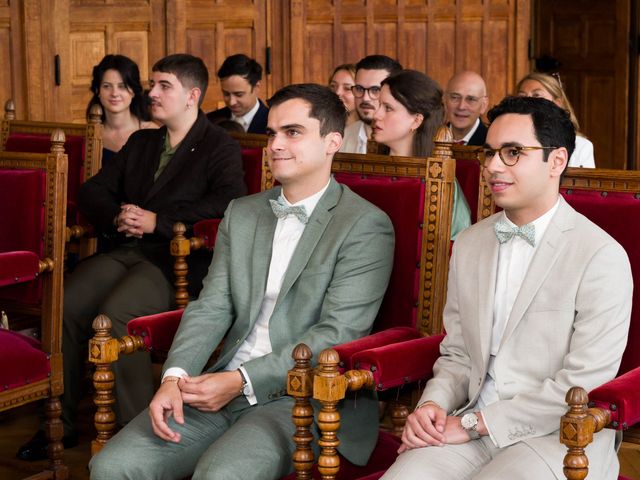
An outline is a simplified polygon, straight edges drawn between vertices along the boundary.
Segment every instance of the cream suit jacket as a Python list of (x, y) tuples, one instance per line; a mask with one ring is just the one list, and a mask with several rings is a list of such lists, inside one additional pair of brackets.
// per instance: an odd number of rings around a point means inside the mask
[[(560, 204), (532, 259), (508, 320), (495, 362), (496, 385), (500, 400), (485, 407), (481, 412), (499, 448), (525, 441), (545, 460), (559, 479), (563, 479), (562, 462), (566, 450), (555, 433), (559, 428), (560, 417), (566, 412), (565, 395), (570, 386), (581, 386), (588, 391), (615, 377), (626, 345), (632, 299), (632, 277), (628, 257), (622, 247), (605, 232), (571, 207), (560, 196)], [(432, 400), (455, 415), (475, 406), (487, 374), (493, 318), (499, 244), (494, 233), (494, 224), (504, 213), (498, 213), (462, 232), (455, 243), (451, 260), (444, 320), (447, 335), (441, 346), (441, 356), (434, 366), (434, 376), (426, 386), (420, 401)], [(608, 430), (597, 435), (590, 451), (590, 463), (593, 471), (610, 462), (615, 454), (613, 443), (614, 431)], [(595, 474), (594, 478), (609, 478)]]

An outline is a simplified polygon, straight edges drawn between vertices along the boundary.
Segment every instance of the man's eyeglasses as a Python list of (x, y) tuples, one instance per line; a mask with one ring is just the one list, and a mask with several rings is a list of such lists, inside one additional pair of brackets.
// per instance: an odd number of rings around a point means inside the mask
[(468, 95), (469, 96), (463, 96), (457, 93), (446, 93), (447, 97), (451, 102), (456, 103), (461, 103), (466, 102), (469, 106), (474, 107), (479, 103), (484, 96), (480, 97)]
[(520, 156), (523, 151), (538, 150), (553, 150), (559, 147), (526, 146), (505, 146), (494, 149), (486, 147), (482, 149), (485, 157), (485, 164), (498, 153), (500, 160), (507, 166), (515, 166), (519, 160)]
[(366, 88), (357, 84), (353, 86), (352, 85), (351, 90), (353, 94), (356, 98), (361, 98), (364, 96), (365, 92), (369, 92), (369, 96), (373, 99), (377, 99), (380, 95), (381, 87), (379, 86), (373, 86)]

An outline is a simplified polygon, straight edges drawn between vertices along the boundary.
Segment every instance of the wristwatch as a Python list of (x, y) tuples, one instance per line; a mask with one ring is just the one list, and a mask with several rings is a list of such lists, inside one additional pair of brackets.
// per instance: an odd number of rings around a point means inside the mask
[(478, 422), (479, 422), (477, 414), (474, 412), (469, 412), (461, 417), (461, 425), (463, 429), (467, 432), (471, 440), (475, 440), (480, 438), (479, 432), (478, 434), (477, 430)]
[(242, 369), (238, 368), (237, 370), (240, 374), (243, 382), (241, 387), (240, 394), (247, 396), (249, 392), (249, 385), (243, 372)]

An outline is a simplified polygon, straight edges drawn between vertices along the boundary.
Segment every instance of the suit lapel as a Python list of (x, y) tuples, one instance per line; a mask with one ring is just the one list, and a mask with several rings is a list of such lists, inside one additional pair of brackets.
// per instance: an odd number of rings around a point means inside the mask
[(267, 278), (272, 254), (272, 250), (273, 240), (277, 223), (277, 219), (273, 213), (268, 200), (278, 198), (281, 189), (277, 187), (268, 192), (271, 193), (266, 198), (263, 206), (258, 214), (257, 222), (253, 244), (252, 253), (251, 290), (250, 324), (252, 325), (258, 315), (266, 289)]
[(332, 210), (338, 202), (342, 192), (340, 185), (332, 178), (330, 184), (327, 190), (316, 206), (308, 222), (292, 257), (284, 277), (282, 287), (278, 296), (274, 310), (278, 307), (282, 300), (287, 294), (308, 262), (316, 246), (323, 234), (329, 221), (333, 215)]
[[(196, 157), (203, 157), (207, 152), (199, 152), (198, 149), (205, 131), (206, 124), (202, 122), (209, 122), (201, 111), (196, 120), (196, 121), (181, 143), (164, 170), (153, 184), (146, 197), (145, 201), (149, 201), (153, 196), (160, 192), (163, 187), (179, 173), (185, 168), (188, 168), (188, 164)], [(165, 146), (162, 146), (156, 158), (154, 158), (157, 167), (159, 160), (160, 153)]]
[(560, 204), (557, 211), (550, 222), (538, 248), (533, 257), (516, 298), (503, 335), (500, 347), (502, 347), (514, 331), (526, 312), (535, 296), (550, 272), (554, 267), (555, 263), (564, 250), (567, 240), (564, 236), (564, 231), (573, 228), (573, 210), (560, 196)]
[(494, 232), (494, 225), (500, 215), (496, 215), (492, 222), (486, 222), (486, 228), (478, 244), (479, 251), (477, 256), (478, 260), (478, 292), (479, 296), (477, 313), (478, 317), (478, 328), (481, 354), (485, 364), (487, 363), (489, 357), (491, 344), (491, 336), (493, 325), (493, 317), (495, 298), (495, 292), (499, 246), (497, 239)]

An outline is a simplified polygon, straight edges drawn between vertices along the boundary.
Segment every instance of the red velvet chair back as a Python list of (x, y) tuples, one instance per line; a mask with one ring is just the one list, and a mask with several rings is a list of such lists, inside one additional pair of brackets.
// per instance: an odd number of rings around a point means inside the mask
[(422, 226), (424, 215), (425, 182), (420, 178), (383, 176), (372, 176), (344, 173), (335, 173), (335, 179), (339, 182), (345, 184), (352, 190), (387, 213), (393, 223), (396, 240), (394, 254), (394, 264), (388, 289), (374, 326), (374, 332), (398, 326), (416, 327), (418, 299), (420, 284), (420, 266), (422, 238)]
[(640, 227), (640, 193), (599, 190), (583, 190), (576, 188), (563, 188), (561, 191), (564, 197), (573, 208), (584, 215), (603, 229), (619, 242), (628, 254), (631, 265), (635, 286), (633, 293), (633, 305), (631, 315), (631, 321), (627, 347), (623, 356), (622, 362), (618, 375), (622, 374), (640, 365), (640, 349), (636, 348), (640, 337), (640, 288), (636, 285), (640, 285), (640, 243), (636, 229)]
[(456, 159), (456, 180), (457, 180), (470, 208), (471, 218), (471, 222), (474, 223), (477, 221), (478, 200), (479, 186), (481, 170), (480, 164), (477, 160), (463, 159)]
[(247, 193), (250, 194), (259, 193), (261, 190), (262, 168), (263, 149), (261, 148), (242, 148), (242, 157), (245, 183), (247, 187)]
[[(39, 258), (45, 258), (46, 220), (45, 222), (46, 172), (40, 169), (2, 169), (0, 173), (0, 252), (27, 251), (36, 253)], [(41, 282), (30, 282), (0, 289), (0, 299), (18, 299), (25, 303), (33, 304), (39, 302), (41, 295)]]

